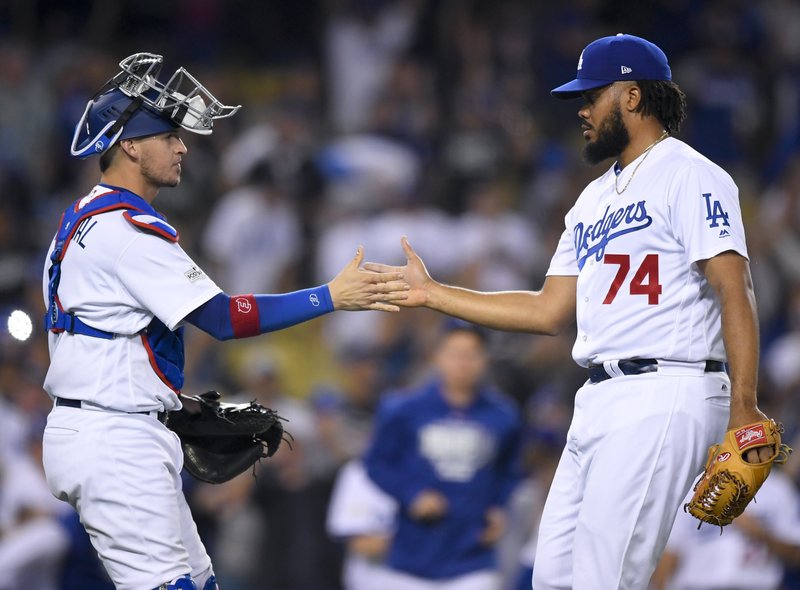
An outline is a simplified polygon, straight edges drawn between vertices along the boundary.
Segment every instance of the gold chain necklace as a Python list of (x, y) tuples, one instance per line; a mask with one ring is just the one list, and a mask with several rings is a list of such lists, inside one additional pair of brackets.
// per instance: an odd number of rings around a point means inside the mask
[(656, 145), (668, 136), (668, 131), (664, 131), (662, 135), (645, 149), (643, 153), (644, 155), (637, 164), (623, 188), (619, 191), (618, 184), (618, 180), (621, 173), (615, 175), (615, 191), (619, 196), (625, 192), (639, 168), (651, 151)]

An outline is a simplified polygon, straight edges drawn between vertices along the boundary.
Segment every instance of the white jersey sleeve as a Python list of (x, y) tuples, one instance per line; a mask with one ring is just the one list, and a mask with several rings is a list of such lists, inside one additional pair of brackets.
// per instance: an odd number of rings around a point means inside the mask
[[(370, 480), (361, 460), (355, 459), (348, 462), (340, 469), (329, 504), (326, 526), (328, 534), (333, 537), (342, 540), (361, 535), (392, 535), (394, 528), (394, 520), (396, 509), (396, 502)], [(345, 588), (349, 590), (370, 590), (390, 587), (389, 581), (384, 581), (388, 569), (383, 563), (348, 550), (344, 561), (342, 578)]]
[(567, 227), (562, 234), (546, 274), (549, 276), (576, 276), (580, 273), (577, 263), (577, 258), (570, 224), (567, 222)]
[(738, 196), (738, 189), (730, 176), (717, 166), (709, 162), (690, 164), (681, 174), (674, 177), (675, 187), (669, 193), (672, 198), (669, 204), (672, 226), (677, 238), (683, 245), (689, 263), (707, 259), (732, 249), (747, 258), (747, 253), (744, 230)]
[(120, 282), (141, 306), (163, 322), (172, 331), (185, 316), (221, 291), (192, 260), (177, 243), (172, 243), (153, 235), (142, 233), (134, 239), (120, 255), (116, 265), (116, 271)]
[(361, 461), (353, 459), (341, 468), (332, 494), (327, 517), (327, 531), (330, 536), (342, 538), (358, 535), (375, 534), (391, 534), (396, 510), (396, 502), (370, 480)]

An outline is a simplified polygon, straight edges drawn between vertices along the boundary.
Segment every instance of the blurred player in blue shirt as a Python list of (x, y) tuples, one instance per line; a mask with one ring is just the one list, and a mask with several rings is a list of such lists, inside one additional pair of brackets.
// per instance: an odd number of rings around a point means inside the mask
[(374, 436), (365, 456), (365, 463), (370, 478), (399, 503), (396, 531), (387, 558), (393, 581), (385, 590), (415, 589), (488, 590), (498, 587), (500, 582), (494, 546), (505, 528), (505, 504), (519, 479), (520, 416), (514, 404), (484, 382), (488, 364), (485, 335), (470, 323), (448, 321), (434, 354), (435, 378), (407, 395), (393, 396), (380, 408)]

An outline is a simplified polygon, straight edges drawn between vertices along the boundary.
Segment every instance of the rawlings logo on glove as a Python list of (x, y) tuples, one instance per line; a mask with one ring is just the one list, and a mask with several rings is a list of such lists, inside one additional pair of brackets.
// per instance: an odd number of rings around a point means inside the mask
[(179, 435), (184, 455), (184, 467), (196, 478), (206, 482), (216, 484), (225, 482), (245, 471), (261, 459), (275, 454), (284, 438), (283, 419), (274, 411), (258, 403), (235, 404), (219, 402), (220, 394), (214, 390), (197, 396), (182, 396), (183, 409), (169, 414), (167, 426)]
[(735, 438), (740, 451), (743, 451), (754, 446), (762, 446), (767, 444), (767, 438), (765, 434), (765, 423), (759, 423), (753, 425), (747, 426), (740, 429), (735, 432)]
[[(730, 523), (743, 512), (770, 473), (773, 463), (784, 463), (792, 451), (789, 446), (781, 442), (781, 435), (783, 428), (770, 419), (728, 431), (722, 443), (709, 448), (708, 457), (704, 474), (695, 486), (692, 500), (684, 505), (684, 510), (701, 521), (700, 525), (704, 522), (722, 527)], [(743, 456), (748, 449), (770, 445), (774, 451), (770, 458), (760, 463), (748, 463)]]

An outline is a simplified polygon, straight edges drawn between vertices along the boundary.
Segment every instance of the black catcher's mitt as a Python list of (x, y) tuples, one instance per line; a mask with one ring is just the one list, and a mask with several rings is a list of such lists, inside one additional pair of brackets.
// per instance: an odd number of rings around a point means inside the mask
[(220, 394), (214, 390), (196, 396), (182, 396), (183, 409), (168, 414), (167, 426), (180, 437), (184, 454), (184, 467), (197, 479), (214, 484), (223, 483), (245, 471), (262, 458), (274, 456), (284, 438), (283, 419), (276, 412), (257, 403), (235, 404), (219, 402)]

